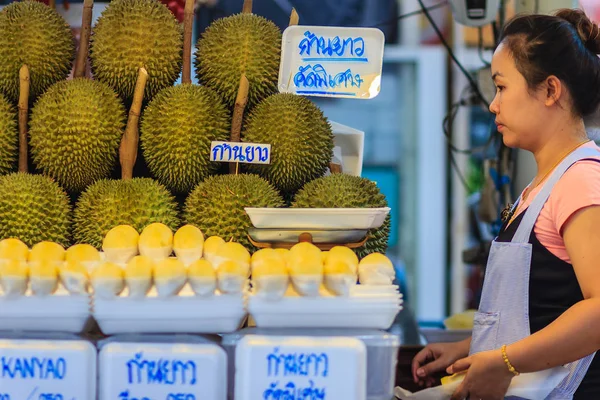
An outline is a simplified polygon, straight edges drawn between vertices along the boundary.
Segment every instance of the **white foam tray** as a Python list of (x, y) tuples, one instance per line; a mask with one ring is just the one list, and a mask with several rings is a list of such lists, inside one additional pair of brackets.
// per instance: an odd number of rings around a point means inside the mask
[(244, 209), (250, 218), (253, 225), (257, 228), (295, 229), (336, 230), (353, 229), (357, 230), (372, 229), (381, 227), (390, 211), (390, 207), (376, 208), (254, 208), (248, 207)]

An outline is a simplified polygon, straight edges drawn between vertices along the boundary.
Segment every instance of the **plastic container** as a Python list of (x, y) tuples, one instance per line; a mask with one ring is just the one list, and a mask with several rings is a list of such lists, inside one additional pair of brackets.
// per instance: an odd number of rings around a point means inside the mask
[(367, 400), (389, 400), (393, 398), (398, 349), (400, 344), (399, 338), (383, 331), (368, 329), (273, 329), (247, 328), (237, 332), (223, 335), (221, 344), (227, 353), (228, 365), (228, 400), (234, 400), (235, 386), (235, 354), (237, 346), (241, 339), (250, 335), (309, 337), (334, 337), (339, 336), (360, 339), (366, 346), (367, 363), (366, 376)]

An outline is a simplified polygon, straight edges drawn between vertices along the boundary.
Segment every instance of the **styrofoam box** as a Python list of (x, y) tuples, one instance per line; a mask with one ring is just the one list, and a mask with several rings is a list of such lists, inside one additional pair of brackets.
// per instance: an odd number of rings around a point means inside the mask
[(184, 343), (120, 342), (116, 340), (101, 347), (99, 354), (99, 400), (113, 400), (122, 398), (180, 400), (225, 400), (227, 388), (227, 361), (225, 351), (216, 344), (202, 343)]
[(240, 340), (235, 351), (235, 387), (234, 392), (235, 400), (245, 400), (291, 398), (326, 398), (319, 395), (325, 393), (329, 399), (366, 400), (366, 348), (363, 342), (355, 338), (347, 337), (315, 337), (287, 336), (247, 335)]
[(277, 337), (296, 336), (312, 338), (329, 337), (337, 337), (354, 338), (360, 340), (366, 346), (366, 382), (367, 400), (389, 400), (393, 398), (398, 349), (400, 344), (399, 338), (384, 331), (368, 329), (276, 329), (247, 328), (237, 332), (223, 335), (221, 344), (227, 353), (229, 382), (228, 387), (228, 400), (234, 400), (235, 387), (236, 383), (233, 378), (235, 374), (235, 355), (237, 346), (243, 338), (249, 335), (273, 336)]
[(0, 339), (0, 392), (8, 399), (96, 399), (96, 369), (97, 355), (95, 347), (89, 342), (80, 340), (36, 340)]

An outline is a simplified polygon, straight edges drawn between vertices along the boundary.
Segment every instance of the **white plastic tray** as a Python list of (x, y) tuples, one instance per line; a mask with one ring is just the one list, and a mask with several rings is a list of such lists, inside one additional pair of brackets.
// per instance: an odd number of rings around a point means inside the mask
[(248, 207), (244, 209), (250, 218), (253, 225), (257, 228), (300, 229), (330, 230), (351, 229), (359, 230), (379, 228), (384, 222), (390, 211), (390, 207), (376, 208), (252, 208)]

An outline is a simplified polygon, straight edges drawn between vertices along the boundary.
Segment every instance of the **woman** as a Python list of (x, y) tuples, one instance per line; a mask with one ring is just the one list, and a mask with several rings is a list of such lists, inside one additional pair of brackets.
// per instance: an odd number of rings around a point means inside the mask
[(569, 373), (550, 395), (549, 399), (600, 399), (600, 356), (594, 357), (600, 346), (600, 148), (586, 136), (583, 120), (600, 106), (600, 31), (580, 10), (561, 10), (554, 16), (539, 15), (517, 16), (505, 26), (491, 66), (497, 93), (490, 107), (506, 146), (532, 151), (537, 164), (537, 175), (521, 195), (490, 250), (479, 311), (475, 317), (472, 338), (459, 343), (431, 344), (415, 356), (412, 367), (414, 380), (422, 385), (432, 385), (432, 373), (445, 370), (449, 373), (467, 372), (453, 399), (503, 399), (514, 376), (564, 366)]

